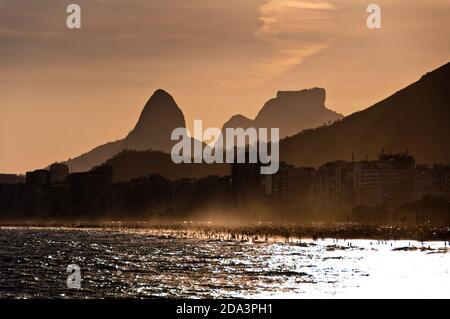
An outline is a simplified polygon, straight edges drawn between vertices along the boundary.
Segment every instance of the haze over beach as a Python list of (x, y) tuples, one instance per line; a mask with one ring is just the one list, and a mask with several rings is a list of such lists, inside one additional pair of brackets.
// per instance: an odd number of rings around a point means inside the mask
[(326, 107), (345, 116), (370, 106), (420, 78), (424, 74), (448, 62), (450, 45), (448, 38), (450, 3), (446, 1), (377, 1), (382, 8), (382, 29), (371, 30), (366, 27), (366, 4), (356, 0), (332, 1), (288, 1), (262, 0), (214, 2), (203, 0), (192, 2), (170, 0), (140, 1), (77, 1), (82, 8), (83, 26), (81, 30), (68, 30), (65, 25), (65, 3), (0, 0), (0, 164), (0, 173), (23, 173), (80, 155), (105, 142), (121, 139), (129, 133), (149, 96), (160, 87), (175, 97), (184, 114), (187, 127), (192, 130), (193, 119), (202, 119), (205, 125), (221, 128), (233, 115), (241, 114), (253, 120), (264, 104), (279, 91), (298, 90), (320, 87), (326, 89)]

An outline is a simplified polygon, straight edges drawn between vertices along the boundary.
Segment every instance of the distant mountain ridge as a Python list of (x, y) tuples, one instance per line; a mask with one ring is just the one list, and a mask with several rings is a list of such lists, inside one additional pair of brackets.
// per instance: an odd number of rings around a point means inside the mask
[(280, 128), (280, 138), (296, 134), (305, 129), (314, 128), (340, 119), (344, 116), (325, 107), (326, 93), (325, 89), (321, 88), (312, 88), (298, 91), (278, 91), (276, 97), (271, 99), (266, 102), (256, 116), (254, 121), (240, 114), (232, 117), (223, 125), (222, 132), (227, 128), (236, 128), (240, 127), (245, 129), (250, 127), (261, 128)]
[(125, 150), (107, 160), (105, 164), (113, 167), (113, 181), (116, 182), (128, 181), (132, 179), (155, 174), (160, 175), (169, 180), (177, 180), (185, 178), (202, 178), (213, 175), (223, 176), (230, 173), (230, 169), (229, 164), (223, 163), (224, 164), (186, 163), (175, 164), (172, 160), (170, 154), (160, 151), (147, 151)]
[[(398, 151), (409, 150), (418, 163), (429, 164), (439, 163), (450, 164), (450, 91), (447, 86), (450, 81), (450, 63), (424, 75), (421, 79), (387, 98), (364, 110), (336, 120), (331, 124), (304, 130), (294, 135), (284, 138), (280, 142), (280, 159), (296, 166), (318, 166), (330, 161), (339, 160), (351, 160), (353, 153), (357, 161), (367, 157), (376, 159), (382, 148)], [(197, 165), (194, 170), (193, 163), (177, 166), (170, 161), (170, 144), (146, 138), (159, 123), (150, 128), (145, 127), (147, 123), (152, 123), (159, 111), (149, 111), (147, 115), (142, 114), (134, 130), (124, 139), (102, 145), (68, 162), (74, 171), (88, 170), (107, 161), (118, 171), (117, 180), (121, 181), (140, 176), (146, 176), (152, 173), (158, 173), (171, 179), (187, 177), (202, 177), (211, 174), (224, 175), (228, 168), (224, 165), (208, 168)], [(235, 115), (225, 124), (224, 129), (231, 122), (235, 122), (233, 128), (251, 126), (257, 121), (268, 128), (280, 124), (284, 115), (277, 116), (276, 112), (283, 110), (289, 114), (291, 108), (321, 109), (320, 113), (326, 115), (319, 122), (330, 115), (324, 105), (326, 91), (317, 88), (295, 92), (278, 92), (277, 97), (268, 101), (253, 121), (242, 115)], [(184, 127), (184, 117), (172, 97), (166, 92), (157, 92), (155, 99), (150, 98), (144, 109), (151, 109), (155, 105), (160, 105), (162, 109), (167, 107), (175, 120), (167, 120), (163, 129), (169, 138), (171, 129), (179, 126)], [(154, 149), (153, 146), (161, 147), (166, 154), (148, 151), (144, 152), (122, 152), (128, 148), (135, 147), (142, 150)], [(289, 123), (299, 124), (292, 115), (293, 120)], [(141, 143), (139, 136), (149, 143)], [(292, 101), (302, 100), (301, 105)], [(282, 133), (290, 133), (289, 128)], [(143, 159), (151, 161), (143, 163)]]
[[(186, 128), (184, 115), (172, 96), (162, 89), (157, 89), (145, 105), (137, 123), (133, 129), (125, 138), (98, 146), (90, 151), (67, 161), (72, 172), (87, 171), (98, 165), (103, 163), (117, 154), (124, 150), (136, 150), (141, 151), (152, 150), (170, 153), (172, 147), (176, 142), (169, 140), (173, 129), (181, 127)], [(341, 118), (341, 115), (325, 108), (325, 90), (316, 88), (298, 91), (278, 91), (277, 97), (267, 101), (254, 120), (249, 119), (242, 115), (233, 116), (224, 126), (236, 128), (243, 127), (276, 127), (280, 128), (280, 137), (299, 132), (303, 129), (317, 126)]]
[(401, 90), (389, 97), (362, 111), (354, 113), (331, 125), (308, 130), (282, 140), (280, 144), (280, 155), (281, 159), (298, 166), (317, 166), (329, 161), (340, 160), (351, 160), (353, 153), (356, 159), (361, 159), (365, 157), (376, 158), (382, 148), (398, 151), (409, 151), (416, 159), (417, 163), (430, 164), (437, 163), (450, 164), (450, 158), (450, 62), (425, 75), (418, 81)]
[(70, 167), (71, 171), (75, 172), (82, 171), (87, 171), (95, 166), (103, 163), (117, 154), (126, 149), (137, 150), (153, 150), (170, 152), (174, 142), (170, 138), (173, 129), (181, 127), (186, 127), (183, 113), (171, 95), (162, 89), (158, 89), (153, 94), (145, 105), (137, 123), (133, 130), (123, 139), (101, 145), (88, 152), (66, 162)]

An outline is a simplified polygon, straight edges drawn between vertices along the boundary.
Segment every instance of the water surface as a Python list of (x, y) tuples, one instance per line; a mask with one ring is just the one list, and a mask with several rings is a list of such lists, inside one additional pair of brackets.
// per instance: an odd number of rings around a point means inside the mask
[[(180, 297), (195, 298), (218, 297), (230, 298), (235, 297), (253, 298), (360, 297), (388, 298), (393, 297), (450, 298), (450, 256), (445, 242), (386, 241), (381, 243), (375, 240), (306, 240), (290, 242), (248, 242), (191, 238), (161, 237), (151, 231), (86, 230), (57, 228), (28, 229), (29, 228), (0, 228), (0, 298), (29, 298), (42, 297), (61, 298), (74, 297), (78, 298), (115, 297), (135, 298), (148, 297)], [(66, 287), (67, 265), (77, 263), (81, 268), (82, 281), (80, 290), (71, 290)]]

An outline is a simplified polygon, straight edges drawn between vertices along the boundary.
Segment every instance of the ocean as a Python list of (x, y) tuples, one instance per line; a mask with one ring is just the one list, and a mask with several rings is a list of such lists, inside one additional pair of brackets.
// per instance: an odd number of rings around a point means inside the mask
[[(168, 236), (157, 231), (133, 230), (4, 227), (0, 229), (0, 298), (243, 298), (450, 298), (450, 253), (447, 242), (438, 242), (355, 240), (342, 240), (331, 239), (252, 242), (248, 241)], [(81, 289), (69, 289), (67, 283), (67, 266), (76, 263), (80, 268)]]

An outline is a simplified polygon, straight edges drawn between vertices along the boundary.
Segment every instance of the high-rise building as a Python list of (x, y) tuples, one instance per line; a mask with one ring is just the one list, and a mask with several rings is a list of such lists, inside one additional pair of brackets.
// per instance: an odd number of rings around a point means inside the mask
[(401, 153), (397, 154), (380, 154), (378, 161), (365, 161), (354, 163), (354, 186), (356, 201), (356, 205), (373, 206), (395, 207), (414, 199), (415, 175), (416, 175), (415, 162), (414, 158), (406, 153)]
[(235, 207), (250, 207), (260, 205), (265, 192), (270, 192), (271, 186), (265, 184), (270, 182), (264, 178), (265, 175), (261, 175), (260, 168), (262, 164), (256, 163), (233, 163), (231, 166), (231, 177), (232, 189)]
[(62, 163), (55, 163), (50, 166), (49, 171), (49, 182), (50, 184), (63, 183), (65, 182), (69, 174), (69, 169), (67, 165)]
[(381, 154), (379, 157), (378, 163), (380, 171), (381, 192), (382, 200), (382, 205), (388, 207), (395, 207), (414, 199), (414, 188), (415, 166), (415, 159), (407, 153), (400, 153), (398, 154), (391, 154), (387, 155)]
[(49, 172), (50, 171), (42, 169), (41, 169), (29, 172), (26, 173), (26, 183), (27, 185), (40, 186), (48, 185), (49, 183)]
[(353, 168), (352, 163), (343, 161), (333, 161), (319, 167), (314, 177), (310, 192), (310, 204), (314, 207), (325, 209), (350, 208), (354, 202), (353, 183), (354, 185)]
[(433, 169), (432, 169), (426, 165), (417, 165), (415, 170), (414, 185), (414, 200), (420, 200), (427, 196), (433, 196)]

